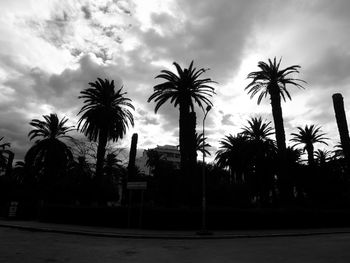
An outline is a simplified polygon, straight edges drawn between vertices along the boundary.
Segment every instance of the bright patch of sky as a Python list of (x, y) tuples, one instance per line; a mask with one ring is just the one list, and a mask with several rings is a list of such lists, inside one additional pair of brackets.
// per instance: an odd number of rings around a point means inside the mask
[[(153, 79), (163, 69), (175, 70), (171, 62), (175, 61), (186, 68), (193, 59), (198, 68), (211, 68), (204, 75), (218, 82), (215, 86), (217, 95), (213, 99), (214, 106), (207, 119), (207, 131), (213, 154), (219, 146), (219, 142), (225, 135), (238, 133), (249, 117), (261, 116), (272, 123), (271, 109), (268, 98), (257, 106), (256, 98), (250, 99), (244, 88), (249, 82), (246, 77), (249, 72), (257, 70), (257, 62), (275, 57), (282, 58), (282, 67), (298, 64), (302, 67), (297, 77), (306, 80), (305, 90), (289, 87), (293, 100), (282, 104), (287, 138), (297, 127), (307, 124), (319, 124), (331, 139), (331, 146), (339, 140), (333, 110), (331, 96), (338, 91), (343, 94), (348, 115), (350, 108), (350, 52), (348, 48), (350, 21), (348, 14), (350, 10), (350, 2), (345, 0), (327, 1), (265, 1), (195, 0), (191, 1), (175, 0), (126, 1), (122, 0), (76, 1), (14, 0), (0, 2), (2, 13), (0, 20), (0, 128), (0, 136), (11, 142), (18, 159), (23, 158), (25, 152), (31, 145), (27, 137), (30, 119), (55, 112), (61, 117), (68, 116), (71, 125), (75, 125), (82, 102), (78, 100), (79, 92), (98, 77), (115, 79), (118, 89), (122, 84), (135, 105), (135, 127), (130, 129), (126, 137), (117, 144), (121, 147), (129, 148), (132, 132), (139, 132), (139, 148), (147, 148), (165, 144), (178, 145), (178, 109), (168, 104), (154, 114), (154, 103), (146, 103), (152, 92), (152, 87), (161, 81)], [(197, 111), (197, 129), (201, 132), (203, 113)]]

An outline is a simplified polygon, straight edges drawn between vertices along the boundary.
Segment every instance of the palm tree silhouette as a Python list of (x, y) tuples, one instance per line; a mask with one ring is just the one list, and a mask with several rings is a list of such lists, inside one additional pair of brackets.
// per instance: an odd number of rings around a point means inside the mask
[(167, 80), (164, 82), (155, 86), (154, 87), (154, 93), (149, 98), (147, 102), (156, 101), (155, 112), (166, 102), (168, 101), (176, 107), (179, 106), (179, 135), (181, 162), (181, 168), (184, 173), (190, 173), (186, 170), (195, 165), (196, 160), (195, 137), (195, 119), (194, 106), (195, 102), (204, 112), (204, 106), (213, 105), (209, 98), (215, 93), (214, 88), (210, 86), (210, 83), (216, 83), (209, 78), (200, 79), (200, 76), (208, 70), (203, 68), (197, 70), (193, 65), (193, 60), (187, 68), (182, 69), (177, 62), (173, 63), (178, 73), (176, 74), (168, 70), (162, 70), (160, 74), (155, 77)]
[(114, 81), (104, 80), (98, 78), (98, 81), (92, 82), (89, 83), (90, 87), (80, 92), (79, 99), (84, 99), (84, 105), (78, 113), (81, 116), (78, 122), (78, 127), (91, 141), (98, 142), (96, 166), (96, 175), (101, 176), (102, 172), (107, 143), (109, 140), (116, 141), (124, 136), (129, 125), (129, 122), (133, 127), (134, 123), (133, 115), (130, 110), (135, 108), (131, 103), (131, 99), (125, 97), (126, 92), (122, 92), (122, 86), (119, 90), (115, 91)]
[(329, 161), (331, 160), (331, 152), (327, 150), (323, 150), (319, 149), (315, 152), (316, 161), (318, 165), (323, 166)]
[(228, 168), (231, 176), (230, 181), (241, 182), (241, 183), (245, 181), (245, 176), (249, 170), (251, 170), (253, 163), (252, 157), (253, 149), (251, 142), (248, 137), (238, 133), (236, 137), (230, 134), (220, 141), (221, 147), (216, 153), (215, 161), (219, 168)]
[(60, 121), (56, 114), (51, 114), (49, 115), (43, 115), (44, 121), (36, 119), (34, 119), (29, 123), (33, 128), (28, 135), (30, 140), (37, 139), (35, 143), (28, 151), (25, 156), (25, 164), (43, 175), (46, 180), (49, 180), (48, 176), (54, 177), (59, 175), (66, 170), (69, 163), (73, 157), (70, 148), (61, 139), (70, 139), (71, 137), (65, 134), (73, 130), (73, 126), (66, 126), (68, 119), (64, 117)]
[(248, 125), (243, 128), (242, 134), (247, 137), (250, 141), (251, 146), (254, 150), (252, 151), (251, 156), (253, 162), (254, 168), (253, 176), (251, 182), (255, 184), (260, 201), (263, 205), (268, 203), (270, 198), (269, 197), (270, 192), (274, 190), (273, 181), (274, 183), (274, 172), (273, 170), (276, 153), (276, 149), (275, 144), (273, 140), (268, 137), (275, 133), (274, 132), (272, 127), (270, 127), (271, 122), (266, 122), (260, 117), (255, 117), (248, 120)]
[[(209, 155), (210, 157), (211, 153), (206, 149), (212, 146), (210, 144), (206, 142), (207, 137), (203, 137), (203, 133), (197, 134), (196, 132), (196, 149), (197, 153), (198, 151), (205, 155), (205, 156)], [(203, 142), (204, 144), (204, 153), (203, 150)]]
[(343, 147), (341, 143), (342, 142), (339, 142), (334, 146), (335, 150), (333, 151), (334, 157), (335, 159), (344, 158), (344, 154)]
[(268, 95), (270, 96), (273, 117), (274, 121), (277, 146), (280, 155), (286, 150), (285, 134), (281, 104), (281, 97), (285, 102), (287, 96), (291, 100), (291, 96), (286, 88), (287, 83), (293, 85), (299, 88), (303, 88), (303, 86), (297, 82), (301, 82), (305, 83), (305, 81), (298, 79), (294, 79), (288, 75), (299, 72), (300, 65), (294, 65), (280, 70), (281, 58), (277, 64), (276, 56), (273, 61), (268, 58), (268, 64), (262, 61), (258, 62), (259, 71), (252, 72), (248, 74), (247, 78), (252, 79), (251, 83), (245, 88), (251, 96), (251, 98), (260, 92), (257, 103), (260, 104), (261, 100)]
[(292, 133), (293, 138), (290, 140), (297, 143), (295, 145), (305, 144), (304, 145), (304, 151), (306, 150), (308, 154), (308, 163), (311, 167), (314, 163), (314, 144), (317, 143), (322, 143), (326, 145), (328, 145), (326, 142), (327, 138), (324, 133), (321, 132), (321, 128), (314, 125), (309, 126), (307, 125), (306, 124), (305, 128), (299, 127), (297, 127), (298, 131), (298, 133)]
[(248, 125), (243, 128), (242, 134), (254, 141), (263, 141), (270, 140), (269, 136), (273, 134), (274, 134), (273, 128), (271, 127), (270, 126), (271, 122), (264, 122), (261, 117), (254, 117), (249, 120), (248, 121)]

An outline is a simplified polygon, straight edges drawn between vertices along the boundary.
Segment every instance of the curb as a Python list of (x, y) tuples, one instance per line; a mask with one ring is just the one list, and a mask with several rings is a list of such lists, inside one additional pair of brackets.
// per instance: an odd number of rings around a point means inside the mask
[(63, 229), (53, 228), (47, 227), (31, 226), (27, 226), (15, 224), (6, 224), (0, 223), (0, 227), (16, 229), (35, 232), (59, 233), (63, 234), (78, 235), (98, 237), (119, 238), (142, 239), (174, 239), (172, 240), (185, 239), (191, 240), (206, 239), (208, 240), (213, 239), (231, 239), (254, 238), (263, 238), (286, 237), (292, 237), (315, 236), (325, 235), (340, 234), (349, 234), (350, 230), (328, 231), (302, 232), (295, 232), (297, 233), (289, 232), (275, 233), (253, 234), (219, 234), (215, 235), (215, 233), (212, 235), (184, 235), (164, 234), (144, 233), (140, 234), (128, 233), (113, 233), (94, 231)]

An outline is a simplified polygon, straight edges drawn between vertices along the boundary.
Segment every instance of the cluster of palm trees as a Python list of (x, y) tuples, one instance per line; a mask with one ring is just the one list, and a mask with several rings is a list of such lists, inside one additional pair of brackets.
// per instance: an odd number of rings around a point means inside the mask
[[(330, 158), (330, 152), (314, 149), (314, 143), (327, 144), (327, 137), (316, 124), (297, 128), (297, 132), (291, 134), (293, 147), (287, 147), (281, 103), (281, 99), (291, 98), (287, 85), (303, 88), (305, 81), (291, 77), (299, 72), (300, 66), (294, 65), (280, 70), (281, 60), (275, 59), (257, 63), (259, 70), (247, 75), (251, 81), (246, 88), (251, 97), (258, 95), (258, 104), (266, 97), (270, 97), (274, 127), (260, 117), (251, 118), (238, 134), (225, 136), (220, 142), (220, 147), (215, 157), (215, 167), (229, 173), (229, 183), (254, 185), (256, 197), (263, 203), (271, 202), (272, 197), (284, 201), (294, 198), (296, 188), (299, 195), (304, 195), (305, 191), (293, 177), (296, 170), (301, 167), (301, 150), (295, 147), (302, 144), (308, 156), (308, 168), (313, 169), (317, 166), (326, 164), (335, 159), (339, 160), (339, 150), (336, 158)], [(94, 82), (89, 83), (89, 87), (81, 91), (78, 98), (83, 100), (83, 106), (79, 112), (77, 129), (97, 145), (96, 162), (93, 174), (84, 156), (78, 156), (75, 161), (71, 148), (67, 142), (74, 139), (68, 134), (76, 128), (68, 125), (68, 118), (59, 119), (56, 114), (44, 115), (42, 120), (35, 119), (30, 122), (32, 129), (27, 136), (34, 143), (25, 156), (25, 160), (15, 167), (16, 175), (24, 174), (25, 178), (17, 176), (21, 182), (25, 181), (38, 182), (49, 193), (55, 184), (68, 174), (73, 178), (86, 175), (94, 178), (92, 182), (99, 196), (103, 195), (105, 185), (117, 181), (109, 180), (116, 174), (126, 174), (116, 155), (112, 153), (106, 155), (106, 146), (109, 141), (116, 141), (123, 138), (128, 128), (134, 125), (133, 112), (134, 108), (131, 99), (127, 98), (123, 88), (116, 89), (113, 81), (98, 79)], [(179, 143), (181, 159), (180, 173), (192, 186), (189, 191), (200, 184), (195, 176), (197, 168), (197, 150), (209, 155), (208, 146), (203, 134), (196, 133), (196, 109), (205, 110), (213, 105), (211, 99), (216, 94), (212, 84), (217, 83), (209, 78), (202, 77), (208, 69), (194, 67), (193, 60), (187, 69), (174, 62), (176, 72), (164, 70), (155, 77), (165, 81), (153, 87), (154, 91), (147, 102), (155, 101), (155, 113), (168, 101), (179, 109)], [(4, 143), (0, 145), (0, 166), (9, 174), (11, 169), (13, 156), (8, 149), (10, 144)], [(151, 151), (149, 163), (151, 167), (166, 166)], [(275, 134), (275, 141), (270, 137)], [(308, 170), (309, 173), (316, 170)]]
[[(267, 195), (277, 188), (282, 202), (288, 202), (293, 198), (295, 186), (289, 167), (300, 160), (300, 150), (293, 148), (302, 143), (308, 155), (308, 163), (310, 167), (314, 167), (314, 143), (327, 144), (327, 138), (319, 126), (313, 124), (305, 127), (297, 127), (298, 132), (292, 134), (291, 142), (295, 142), (294, 146), (286, 148), (286, 140), (281, 103), (281, 99), (291, 98), (287, 85), (303, 89), (304, 80), (293, 78), (293, 75), (299, 73), (300, 65), (293, 65), (284, 69), (280, 68), (281, 61), (274, 58), (266, 63), (261, 60), (258, 64), (259, 70), (248, 74), (247, 78), (252, 80), (245, 88), (252, 98), (258, 94), (258, 104), (266, 97), (270, 98), (274, 123), (274, 131), (269, 122), (265, 122), (261, 118), (252, 118), (242, 132), (235, 136), (229, 135), (222, 140), (220, 149), (216, 154), (216, 164), (222, 168), (229, 169), (231, 178), (234, 182), (243, 182), (248, 180), (249, 175), (255, 174), (255, 178), (258, 178), (261, 198), (267, 200)], [(209, 78), (199, 79), (206, 69), (195, 70), (192, 61), (188, 69), (182, 69), (176, 62), (177, 75), (171, 71), (165, 70), (156, 78), (164, 78), (165, 82), (154, 87), (154, 92), (149, 99), (149, 103), (153, 99), (156, 103), (155, 112), (167, 101), (179, 107), (180, 115), (180, 138), (181, 168), (186, 175), (187, 167), (193, 167), (195, 162), (190, 156), (194, 156), (195, 148), (194, 142), (196, 119), (190, 116), (194, 114), (194, 102), (204, 111), (204, 105), (212, 106), (210, 99), (215, 93), (213, 88), (207, 84), (216, 83)], [(318, 150), (317, 154), (322, 162), (327, 162), (326, 151)], [(277, 141), (273, 141), (270, 137), (274, 133)], [(201, 138), (201, 144), (205, 142), (205, 138)], [(200, 138), (196, 137), (199, 142)]]
[[(74, 139), (68, 134), (76, 128), (67, 125), (68, 119), (64, 117), (60, 120), (57, 114), (52, 114), (42, 116), (44, 120), (34, 119), (30, 122), (32, 129), (28, 135), (30, 140), (34, 142), (33, 146), (27, 151), (23, 162), (19, 162), (16, 166), (15, 173), (13, 177), (19, 179), (16, 175), (20, 174), (25, 177), (20, 179), (21, 182), (30, 182), (39, 186), (42, 195), (41, 198), (45, 198), (52, 193), (59, 183), (65, 180), (68, 173), (71, 177), (70, 180), (78, 177), (85, 173), (86, 176), (91, 177), (92, 172), (84, 155), (78, 156), (76, 161), (73, 157), (72, 148), (69, 144)], [(129, 125), (134, 125), (134, 120), (131, 112), (134, 108), (129, 98), (125, 97), (126, 93), (122, 91), (122, 88), (116, 90), (113, 81), (98, 79), (97, 81), (89, 83), (90, 87), (82, 91), (78, 99), (83, 99), (84, 104), (78, 114), (80, 118), (78, 122), (78, 130), (85, 134), (89, 140), (97, 143), (97, 150), (95, 174), (93, 184), (100, 188), (98, 192), (102, 192), (105, 190), (101, 186), (106, 179), (121, 172), (122, 168), (116, 155), (110, 152), (105, 159), (107, 142), (110, 141), (116, 141), (124, 136)], [(3, 154), (10, 144), (1, 144), (2, 152), (0, 160), (3, 168), (8, 163)]]

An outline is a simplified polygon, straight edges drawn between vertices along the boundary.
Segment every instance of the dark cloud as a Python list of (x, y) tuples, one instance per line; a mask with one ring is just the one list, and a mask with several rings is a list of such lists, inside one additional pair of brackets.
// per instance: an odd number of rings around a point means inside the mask
[(84, 18), (88, 20), (89, 19), (91, 19), (91, 9), (90, 11), (89, 6), (83, 6), (82, 5), (81, 10), (83, 13), (84, 14)]
[[(178, 25), (179, 19), (168, 14), (163, 13), (159, 14), (153, 14), (152, 20), (156, 26), (144, 33), (142, 37), (143, 43), (151, 48), (154, 57), (160, 59), (175, 60), (186, 65), (193, 59), (199, 67), (208, 67), (212, 69), (209, 74), (215, 80), (221, 83), (225, 83), (227, 79), (233, 76), (235, 71), (241, 62), (246, 41), (249, 37), (253, 27), (256, 15), (264, 12), (263, 6), (252, 1), (227, 1), (223, 0), (214, 2), (195, 1), (185, 2), (180, 1), (179, 4), (186, 16), (185, 23)], [(159, 27), (161, 32), (157, 31)]]
[(312, 85), (319, 86), (330, 89), (338, 89), (345, 84), (349, 83), (350, 77), (349, 73), (350, 71), (350, 54), (346, 46), (342, 47), (329, 47), (318, 59), (315, 63), (304, 70), (307, 81)]

